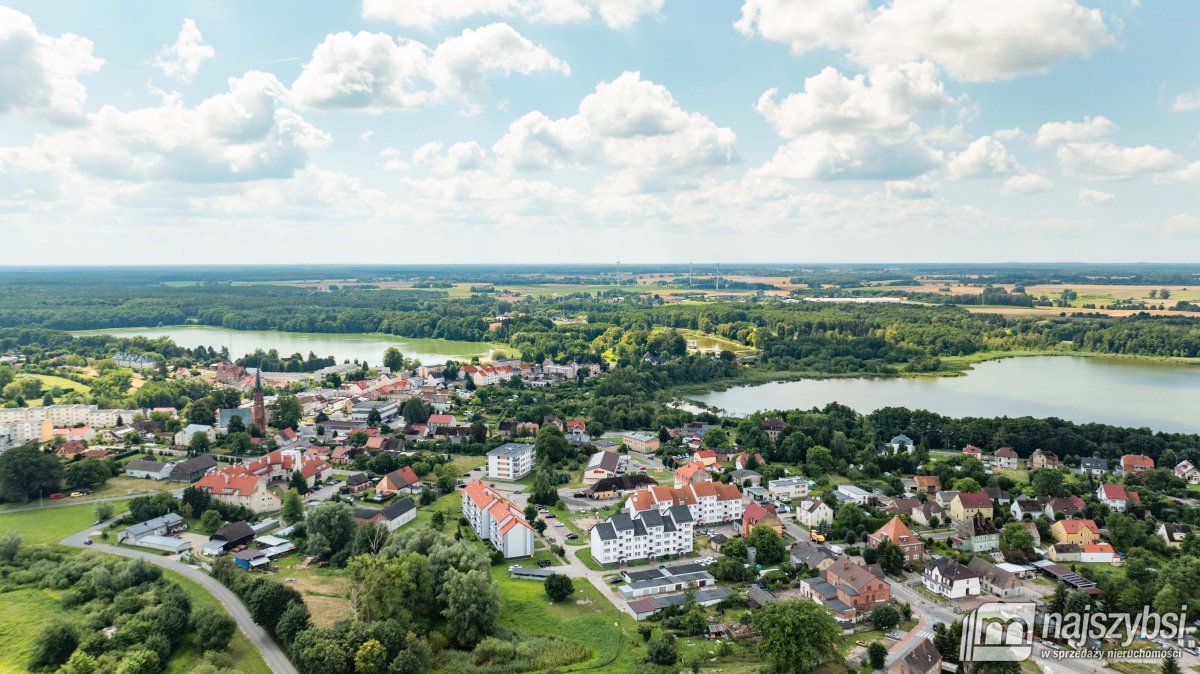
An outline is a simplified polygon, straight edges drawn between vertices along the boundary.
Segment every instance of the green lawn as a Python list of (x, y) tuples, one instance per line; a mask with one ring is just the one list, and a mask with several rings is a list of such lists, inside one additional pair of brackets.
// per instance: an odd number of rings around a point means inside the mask
[(461, 492), (456, 491), (439, 498), (427, 506), (418, 506), (417, 514), (414, 520), (408, 524), (404, 525), (405, 528), (411, 528), (430, 527), (433, 513), (439, 511), (443, 513), (445, 517), (446, 525), (443, 531), (448, 531), (452, 534), (458, 520), (462, 515), (461, 505), (462, 501)]
[(91, 390), (90, 386), (62, 377), (53, 375), (35, 374), (27, 375), (38, 379), (42, 381), (44, 389), (48, 390), (57, 387), (65, 391), (72, 390), (82, 393), (89, 393)]
[(27, 671), (26, 666), (33, 649), (33, 641), (48, 617), (61, 612), (57, 594), (48, 590), (24, 589), (0, 594), (0, 602), (5, 607), (0, 617), (0, 671), (9, 672)]
[(547, 598), (541, 582), (508, 578), (507, 563), (492, 567), (492, 574), (501, 595), (501, 609), (500, 624), (516, 632), (527, 634), (556, 636), (578, 642), (592, 651), (592, 657), (585, 661), (557, 668), (563, 672), (586, 671), (601, 674), (639, 671), (645, 651), (634, 620), (618, 610), (589, 583), (576, 579), (574, 596), (567, 602), (553, 605)]
[[(16, 530), (26, 544), (54, 544), (71, 534), (83, 530), (95, 522), (95, 503), (21, 511), (0, 512), (0, 536), (11, 530)], [(115, 515), (124, 512), (128, 509), (128, 501), (111, 501)]]

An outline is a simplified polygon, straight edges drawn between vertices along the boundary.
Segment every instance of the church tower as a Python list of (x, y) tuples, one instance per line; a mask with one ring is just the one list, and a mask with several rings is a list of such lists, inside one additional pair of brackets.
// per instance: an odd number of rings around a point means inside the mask
[(265, 434), (267, 420), (262, 388), (261, 383), (261, 360), (258, 369), (256, 369), (255, 384), (253, 395), (252, 420), (255, 426)]

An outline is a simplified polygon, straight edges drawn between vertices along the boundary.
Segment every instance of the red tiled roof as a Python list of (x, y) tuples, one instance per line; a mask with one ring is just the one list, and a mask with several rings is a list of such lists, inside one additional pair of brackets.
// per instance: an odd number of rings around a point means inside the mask
[(979, 492), (959, 493), (956, 497), (964, 508), (974, 509), (979, 508), (991, 508), (993, 504), (991, 500), (986, 492), (981, 491)]
[(1082, 530), (1087, 529), (1098, 535), (1100, 530), (1093, 520), (1064, 519), (1057, 522), (1067, 534), (1075, 534)]

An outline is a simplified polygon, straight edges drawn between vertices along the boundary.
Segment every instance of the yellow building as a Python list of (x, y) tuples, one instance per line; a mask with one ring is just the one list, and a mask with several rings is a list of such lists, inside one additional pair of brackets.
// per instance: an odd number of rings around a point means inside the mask
[(971, 520), (978, 514), (989, 520), (993, 518), (993, 504), (987, 493), (982, 491), (969, 493), (958, 493), (950, 503), (950, 514), (955, 521), (962, 522)]
[(1100, 534), (1098, 526), (1091, 520), (1064, 519), (1055, 522), (1051, 528), (1052, 537), (1058, 542), (1074, 543), (1080, 545), (1092, 545), (1100, 542)]

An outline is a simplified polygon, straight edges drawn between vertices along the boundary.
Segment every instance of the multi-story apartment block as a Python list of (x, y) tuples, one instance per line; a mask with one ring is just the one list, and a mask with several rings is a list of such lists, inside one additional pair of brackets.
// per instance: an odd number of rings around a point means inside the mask
[(512, 480), (517, 480), (532, 472), (535, 464), (535, 445), (525, 443), (507, 443), (487, 452), (487, 475), (489, 479)]
[(689, 509), (682, 505), (673, 505), (660, 511), (654, 508), (632, 513), (621, 511), (593, 527), (591, 533), (591, 552), (594, 559), (601, 564), (614, 564), (626, 561), (689, 553), (692, 549), (694, 522)]
[(479, 480), (474, 480), (462, 492), (462, 514), (482, 541), (489, 542), (507, 558), (531, 556), (534, 552), (534, 529), (524, 518), (522, 510)]
[(662, 486), (655, 486), (637, 491), (627, 499), (625, 510), (631, 515), (653, 509), (662, 513), (673, 506), (684, 505), (690, 511), (693, 521), (699, 525), (729, 522), (740, 522), (743, 515), (744, 505), (741, 499), (741, 494), (736, 485), (717, 482), (693, 482), (677, 488)]

